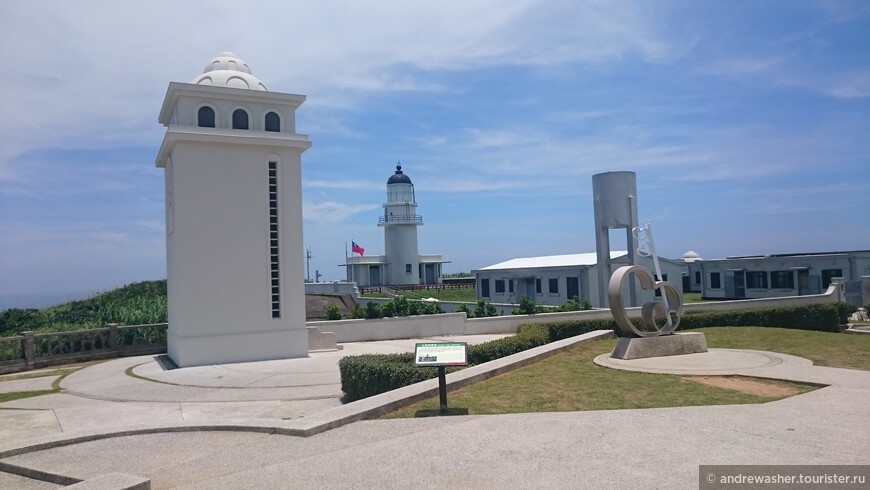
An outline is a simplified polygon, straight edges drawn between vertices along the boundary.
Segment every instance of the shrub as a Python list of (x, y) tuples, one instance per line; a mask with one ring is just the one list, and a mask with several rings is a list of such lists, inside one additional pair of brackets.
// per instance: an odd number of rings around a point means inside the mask
[(369, 301), (366, 306), (364, 314), (366, 319), (375, 319), (382, 318), (383, 314), (380, 305), (371, 301)]
[(593, 309), (591, 304), (588, 299), (580, 303), (578, 296), (575, 296), (565, 302), (562, 306), (558, 308), (558, 311), (564, 312), (577, 311), (582, 311), (589, 310)]
[(333, 304), (329, 304), (324, 307), (324, 310), (327, 320), (340, 320), (342, 317), (340, 309), (337, 305)]
[(419, 302), (418, 301), (414, 301), (412, 302), (408, 302), (408, 313), (406, 313), (410, 316), (414, 316), (422, 314), (421, 313), (421, 306)]
[(396, 316), (404, 317), (410, 315), (410, 304), (407, 298), (403, 295), (400, 295), (396, 297), (390, 302), (394, 305), (394, 309)]
[(536, 305), (533, 299), (527, 296), (523, 296), (521, 300), (518, 309), (514, 310), (513, 314), (521, 315), (523, 314), (530, 315), (536, 313)]
[(352, 318), (355, 319), (364, 319), (365, 317), (365, 311), (359, 304), (355, 304), (352, 313)]
[(826, 303), (795, 306), (749, 309), (691, 313), (683, 315), (680, 322), (679, 329), (688, 329), (706, 327), (729, 326), (754, 326), (773, 327), (832, 332), (842, 332), (841, 321), (843, 312), (848, 310), (838, 304)]
[(421, 313), (425, 315), (435, 314), (439, 314), (444, 312), (439, 303), (437, 302), (425, 302), (421, 304)]
[(531, 298), (524, 296), (521, 300), (519, 307), (512, 311), (512, 315), (529, 315), (537, 313), (544, 313), (558, 311), (564, 311), (559, 308), (555, 308), (542, 305), (537, 305)]
[(383, 317), (387, 318), (390, 317), (396, 316), (396, 311), (395, 304), (391, 301), (384, 304), (381, 309)]
[[(370, 354), (344, 357), (339, 362), (341, 376), (342, 390), (351, 401), (368, 397), (422, 381), (437, 377), (438, 369), (434, 367), (425, 367), (419, 368), (414, 366), (413, 353), (404, 353), (400, 354)], [(457, 371), (461, 368), (447, 368), (448, 373)]]
[(474, 316), (479, 318), (484, 317), (490, 317), (497, 316), (497, 312), (495, 307), (488, 302), (482, 299), (477, 301), (477, 305), (474, 312)]
[(532, 325), (522, 325), (518, 330), (517, 334), (512, 336), (483, 343), (476, 345), (469, 346), (467, 350), (468, 364), (475, 365), (504, 357), (536, 347), (548, 343), (547, 325), (535, 324)]
[(454, 311), (458, 313), (458, 312), (462, 312), (465, 313), (467, 318), (472, 318), (474, 317), (473, 312), (469, 310), (467, 305), (463, 303), (458, 306)]
[(854, 306), (844, 302), (838, 302), (832, 304), (837, 308), (839, 321), (841, 325), (847, 324), (851, 315), (856, 312), (858, 308)]

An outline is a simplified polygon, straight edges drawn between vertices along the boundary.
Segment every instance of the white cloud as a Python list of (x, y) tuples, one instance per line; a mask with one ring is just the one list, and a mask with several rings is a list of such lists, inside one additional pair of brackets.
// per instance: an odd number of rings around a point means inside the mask
[[(264, 2), (243, 12), (235, 2), (183, 2), (156, 1), (143, 4), (97, 1), (71, 2), (56, 0), (40, 2), (4, 2), (0, 8), (2, 44), (18, 48), (7, 51), (0, 72), (0, 92), (16, 96), (5, 99), (6, 116), (0, 122), (6, 153), (19, 154), (36, 147), (105, 147), (134, 144), (157, 146), (161, 131), (155, 120), (168, 81), (190, 81), (217, 51), (233, 50), (250, 64), (254, 73), (274, 90), (309, 93), (314, 103), (342, 108), (355, 107), (353, 92), (441, 90), (441, 85), (412, 70), (454, 70), (501, 64), (552, 64), (572, 60), (598, 62), (636, 51), (649, 60), (663, 57), (668, 45), (636, 4), (618, 3), (525, 0), (506, 3), (493, 0), (470, 2), (454, 0), (430, 4), (392, 1), (287, 4), (283, 2)], [(240, 32), (272, 33), (267, 36), (235, 36)], [(153, 35), (155, 25), (160, 25), (160, 36)]]
[(363, 204), (353, 205), (330, 201), (326, 201), (315, 203), (303, 203), (303, 219), (311, 221), (325, 223), (339, 223), (356, 214), (373, 210), (382, 207), (376, 204)]
[(347, 180), (329, 179), (325, 180), (315, 179), (308, 179), (303, 182), (303, 186), (307, 188), (318, 189), (337, 189), (354, 190), (381, 191), (385, 189), (383, 182), (378, 182), (362, 180)]

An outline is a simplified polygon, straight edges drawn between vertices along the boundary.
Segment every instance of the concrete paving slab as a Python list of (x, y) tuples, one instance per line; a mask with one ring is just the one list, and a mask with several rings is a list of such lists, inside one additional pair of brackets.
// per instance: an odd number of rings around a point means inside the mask
[[(24, 440), (46, 435), (58, 433), (62, 431), (60, 424), (53, 410), (2, 409), (0, 409), (0, 440), (9, 441)], [(1, 484), (0, 488), (4, 488)]]
[[(170, 424), (179, 423), (184, 421), (180, 404), (176, 403), (114, 403), (107, 406), (102, 406), (96, 410), (91, 406), (63, 407), (56, 408), (54, 411), (63, 432), (97, 431), (109, 424), (113, 424), (112, 420), (107, 421), (104, 417), (109, 416), (118, 421), (116, 425)], [(103, 417), (94, 416), (103, 412)]]
[(791, 366), (811, 366), (812, 362), (806, 359), (790, 355), (759, 351), (723, 349), (710, 349), (709, 352), (626, 360), (610, 357), (610, 354), (603, 354), (595, 358), (596, 364), (617, 369), (654, 373), (706, 375), (714, 375), (735, 374), (740, 371), (751, 369), (765, 368), (787, 363)]
[[(695, 488), (699, 464), (870, 464), (870, 424), (866, 424), (866, 408), (870, 403), (870, 372), (818, 367), (803, 359), (756, 351), (725, 352), (700, 360), (666, 360), (677, 365), (650, 365), (647, 369), (677, 369), (679, 374), (695, 374), (707, 368), (720, 375), (733, 368), (736, 374), (808, 381), (831, 386), (806, 394), (766, 404), (728, 406), (362, 421), (308, 437), (288, 436), (360, 408), (341, 404), (335, 383), (301, 385), (293, 373), (323, 382), (342, 356), (370, 352), (408, 352), (422, 338), (409, 340), (346, 344), (341, 353), (319, 353), (295, 363), (283, 361), (205, 367), (199, 371), (154, 369), (150, 357), (113, 360), (84, 369), (64, 379), (65, 393), (9, 402), (0, 407), (54, 409), (65, 432), (0, 443), (1, 461), (86, 479), (115, 471), (152, 479), (152, 488), (318, 488), (439, 486), (481, 488), (598, 488), (602, 487)], [(137, 379), (124, 373), (129, 369), (163, 377), (159, 380)], [(0, 410), (0, 429), (10, 423), (6, 416), (12, 410)], [(135, 435), (103, 437), (107, 434), (142, 430)], [(395, 395), (388, 395), (365, 403), (376, 405)], [(46, 443), (31, 452), (20, 449)]]
[(0, 393), (6, 393), (27, 391), (52, 390), (52, 383), (60, 376), (44, 376), (42, 377), (9, 381), (5, 380), (0, 380)]
[(40, 481), (0, 471), (0, 488), (6, 489), (25, 490), (48, 490), (62, 488), (63, 485)]
[(299, 418), (305, 415), (304, 411), (287, 402), (279, 401), (261, 401), (257, 402), (216, 402), (194, 403), (181, 403), (181, 409), (184, 421), (204, 420), (226, 418), (253, 419), (290, 419)]

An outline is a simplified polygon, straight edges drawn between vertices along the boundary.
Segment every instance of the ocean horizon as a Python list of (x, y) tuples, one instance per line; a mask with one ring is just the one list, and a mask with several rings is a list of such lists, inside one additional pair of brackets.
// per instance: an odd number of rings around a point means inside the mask
[(22, 293), (0, 294), (0, 311), (15, 308), (24, 309), (33, 308), (40, 309), (72, 301), (86, 299), (97, 293), (93, 292), (80, 292), (62, 292), (40, 293)]

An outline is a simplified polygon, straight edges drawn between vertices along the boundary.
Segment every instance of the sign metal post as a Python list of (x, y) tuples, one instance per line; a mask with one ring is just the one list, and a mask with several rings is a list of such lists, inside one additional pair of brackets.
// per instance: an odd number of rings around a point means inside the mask
[(448, 411), (446, 381), (446, 368), (449, 366), (462, 366), (467, 365), (467, 344), (464, 342), (440, 342), (438, 343), (418, 343), (415, 345), (414, 362), (416, 367), (438, 367), (440, 413), (445, 415)]

